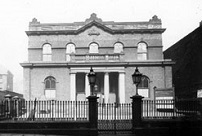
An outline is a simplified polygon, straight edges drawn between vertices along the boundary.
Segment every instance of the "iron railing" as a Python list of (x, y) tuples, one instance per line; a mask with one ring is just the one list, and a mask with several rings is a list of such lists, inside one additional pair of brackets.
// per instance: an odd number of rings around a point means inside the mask
[[(39, 101), (11, 100), (0, 101), (0, 120), (51, 120), (57, 120), (82, 121), (89, 121), (89, 108), (88, 101), (57, 101), (53, 100), (47, 101)], [(154, 119), (152, 118), (159, 119), (172, 118), (188, 116), (194, 116), (196, 117), (201, 114), (202, 107), (200, 107), (200, 101), (196, 99), (190, 99), (188, 100), (143, 100), (142, 105), (142, 117), (145, 119)], [(98, 121), (103, 121), (132, 120), (132, 103), (125, 103), (121, 104), (115, 103), (98, 103)]]
[(174, 101), (172, 100), (143, 100), (142, 105), (143, 118), (171, 118), (175, 116), (174, 105)]
[(176, 100), (175, 103), (175, 109), (176, 113), (185, 115), (186, 116), (199, 116), (201, 113), (202, 112), (201, 101), (200, 99), (178, 99), (180, 100)]
[(142, 105), (143, 118), (148, 118), (146, 119), (153, 118), (158, 119), (173, 118), (189, 116), (195, 116), (195, 117), (199, 115), (200, 111), (200, 109), (199, 100), (193, 99), (189, 99), (191, 100), (143, 100)]
[(6, 119), (6, 120), (10, 119), (19, 120), (63, 120), (75, 121), (88, 120), (89, 116), (88, 115), (88, 102), (86, 101), (58, 101), (52, 100), (50, 101), (2, 101), (0, 105), (1, 110), (0, 108), (1, 119)]

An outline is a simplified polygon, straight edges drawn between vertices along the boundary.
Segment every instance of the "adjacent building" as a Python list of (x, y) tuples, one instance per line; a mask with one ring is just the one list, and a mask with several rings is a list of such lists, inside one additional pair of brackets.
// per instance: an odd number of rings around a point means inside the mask
[(11, 91), (6, 91), (8, 90), (4, 91), (0, 91), (0, 101), (7, 99), (23, 99), (23, 94), (18, 93)]
[(157, 16), (153, 16), (149, 21), (139, 22), (124, 22), (104, 21), (96, 16), (93, 12), (89, 18), (82, 22), (66, 23), (41, 23), (35, 18), (29, 23), (29, 29), (26, 33), (29, 39), (28, 46), (28, 61), (20, 63), (24, 70), (24, 98), (33, 100), (35, 98), (43, 100), (48, 100), (52, 99), (59, 100), (85, 100), (90, 94), (90, 88), (87, 76), (92, 66), (97, 75), (97, 78), (95, 88), (95, 92), (99, 98), (99, 102), (118, 102), (122, 103), (131, 101), (130, 97), (134, 95), (136, 89), (132, 82), (132, 75), (137, 67), (143, 75), (142, 81), (138, 89), (139, 94), (144, 96), (147, 99), (155, 99), (156, 95), (155, 90), (162, 90), (164, 91), (172, 89), (172, 66), (174, 63), (170, 60), (163, 59), (162, 33), (166, 30), (161, 25), (161, 21)]
[(13, 91), (13, 74), (7, 69), (5, 67), (0, 65), (0, 91)]
[(164, 55), (166, 59), (171, 59), (177, 63), (173, 66), (173, 82), (175, 87), (175, 91), (176, 97), (181, 98), (193, 98), (202, 97), (202, 22), (201, 22), (199, 27), (180, 40), (165, 51), (164, 50)]

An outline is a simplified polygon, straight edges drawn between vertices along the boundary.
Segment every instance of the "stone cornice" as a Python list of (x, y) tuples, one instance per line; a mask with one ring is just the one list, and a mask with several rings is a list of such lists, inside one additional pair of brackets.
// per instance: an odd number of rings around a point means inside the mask
[(122, 66), (127, 67), (140, 66), (144, 67), (157, 66), (171, 66), (175, 64), (173, 61), (169, 60), (149, 60), (145, 61), (127, 61), (121, 62), (65, 62), (67, 61), (59, 62), (43, 62), (39, 61), (25, 62), (19, 64), (23, 67), (33, 68), (34, 67), (86, 67), (95, 66), (93, 67), (100, 66), (110, 67), (113, 66)]
[[(160, 34), (164, 32), (167, 29), (161, 28), (163, 29), (121, 29), (123, 30), (119, 29), (120, 30), (105, 29), (105, 31), (109, 32), (111, 34), (127, 34), (142, 33), (160, 33)], [(26, 33), (28, 36), (41, 35), (76, 35), (82, 32), (83, 31), (85, 30), (82, 29), (78, 29), (80, 30), (66, 30), (50, 31), (26, 31)]]

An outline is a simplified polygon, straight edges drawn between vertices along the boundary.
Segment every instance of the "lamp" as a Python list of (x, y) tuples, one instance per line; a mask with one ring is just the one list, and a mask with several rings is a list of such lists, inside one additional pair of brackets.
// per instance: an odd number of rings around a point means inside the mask
[(96, 82), (96, 73), (93, 71), (92, 66), (88, 75), (89, 83), (91, 87), (91, 95), (94, 95), (93, 90), (94, 90), (94, 86)]
[(139, 71), (137, 67), (136, 67), (135, 71), (132, 76), (133, 82), (134, 85), (135, 83), (136, 87), (136, 95), (138, 95), (138, 86), (141, 81), (142, 75)]

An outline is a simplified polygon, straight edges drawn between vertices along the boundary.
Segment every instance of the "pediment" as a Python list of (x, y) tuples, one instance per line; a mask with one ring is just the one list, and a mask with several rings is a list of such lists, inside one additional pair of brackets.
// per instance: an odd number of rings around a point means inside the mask
[(98, 28), (92, 28), (87, 32), (89, 36), (96, 35), (94, 36), (99, 36), (100, 34), (100, 32), (96, 29)]
[(89, 36), (94, 35), (100, 35), (100, 34), (99, 30), (98, 32), (96, 28), (98, 28), (108, 33), (112, 34), (115, 32), (113, 30), (108, 27), (107, 27), (101, 23), (94, 20), (90, 22), (77, 30), (77, 34), (81, 33), (89, 29), (90, 29), (88, 33), (88, 35), (91, 35)]

